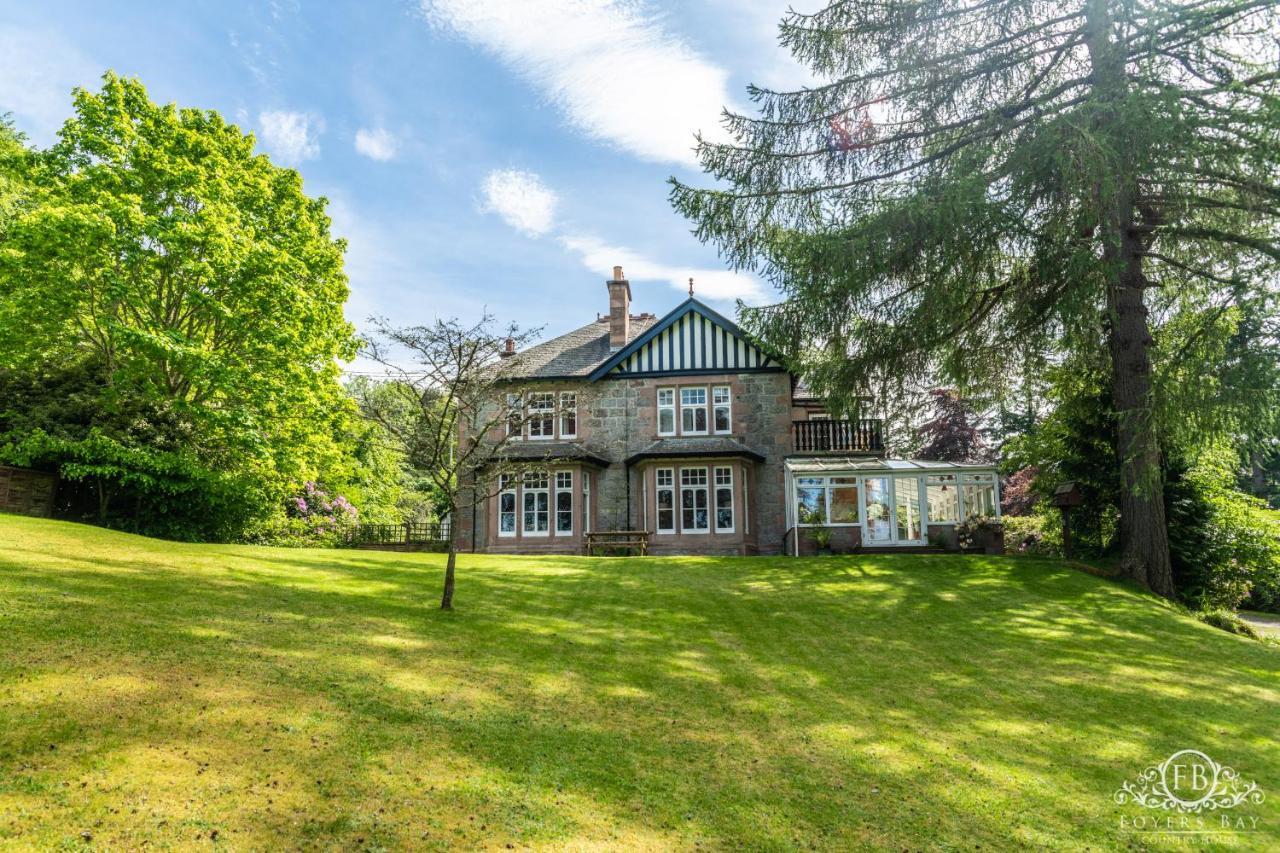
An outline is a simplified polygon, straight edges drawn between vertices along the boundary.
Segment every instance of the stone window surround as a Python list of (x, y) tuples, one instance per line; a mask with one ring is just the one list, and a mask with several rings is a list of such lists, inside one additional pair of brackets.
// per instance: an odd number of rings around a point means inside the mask
[[(733, 388), (730, 382), (721, 381), (708, 384), (704, 381), (679, 384), (661, 384), (655, 387), (654, 394), (657, 433), (658, 437), (724, 435), (733, 434)], [(704, 409), (707, 429), (703, 430), (685, 430), (683, 411), (696, 407), (684, 405), (683, 394), (685, 390), (703, 390), (704, 402), (698, 408)], [(728, 429), (716, 428), (716, 411), (723, 408), (727, 411)], [(669, 431), (662, 431), (662, 414), (664, 410), (670, 411), (673, 428)], [(671, 403), (665, 404), (662, 400), (663, 392), (671, 392)], [(723, 399), (717, 402), (716, 396), (723, 391)]]

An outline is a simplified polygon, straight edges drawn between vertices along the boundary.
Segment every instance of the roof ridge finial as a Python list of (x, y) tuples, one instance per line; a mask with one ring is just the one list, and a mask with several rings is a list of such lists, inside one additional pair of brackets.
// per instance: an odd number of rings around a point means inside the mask
[(694, 281), (693, 277), (689, 277), (688, 282), (689, 285), (688, 290), (689, 297), (692, 298), (694, 295)]

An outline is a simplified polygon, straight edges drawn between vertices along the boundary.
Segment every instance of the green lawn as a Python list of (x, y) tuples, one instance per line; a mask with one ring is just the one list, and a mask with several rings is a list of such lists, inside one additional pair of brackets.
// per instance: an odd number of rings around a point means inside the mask
[(0, 845), (134, 848), (216, 843), (242, 849), (290, 847), (848, 848), (1105, 848), (1166, 842), (1119, 833), (1115, 788), (1178, 749), (1196, 747), (1262, 785), (1269, 799), (1247, 809), (1261, 831), (1234, 837), (1239, 846), (1276, 849), (1280, 835), (1280, 650), (1210, 628), (1130, 590), (1045, 560), (905, 555), (810, 559), (619, 559), (462, 557), (456, 613), (436, 611), (441, 561), (438, 556), (171, 544), (68, 524), (0, 516)]

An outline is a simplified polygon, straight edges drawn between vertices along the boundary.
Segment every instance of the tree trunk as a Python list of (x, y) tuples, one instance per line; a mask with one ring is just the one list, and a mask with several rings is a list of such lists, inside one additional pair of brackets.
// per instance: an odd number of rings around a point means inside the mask
[(1116, 414), (1120, 473), (1120, 535), (1123, 571), (1143, 586), (1167, 598), (1174, 595), (1158, 442), (1155, 431), (1149, 346), (1153, 343), (1148, 325), (1144, 294), (1147, 284), (1142, 265), (1144, 244), (1134, 221), (1139, 199), (1137, 167), (1124, 125), (1126, 118), (1118, 113), (1128, 88), (1124, 56), (1115, 43), (1109, 0), (1089, 0), (1086, 6), (1087, 36), (1096, 105), (1095, 126), (1102, 162), (1095, 199), (1105, 275), (1109, 349), (1112, 363), (1112, 396)]
[(457, 549), (456, 520), (457, 514), (455, 506), (450, 512), (449, 520), (448, 548), (443, 592), (440, 606), (442, 610), (452, 610), (452, 606), (455, 584), (455, 572)]
[(1174, 596), (1159, 449), (1154, 429), (1149, 348), (1152, 342), (1148, 327), (1140, 257), (1131, 251), (1132, 236), (1121, 237), (1123, 258), (1116, 259), (1108, 289), (1108, 308), (1111, 319), (1109, 341), (1112, 363), (1112, 393), (1117, 419), (1117, 430), (1121, 480), (1120, 501), (1120, 538), (1122, 550), (1122, 569), (1137, 582), (1168, 599)]

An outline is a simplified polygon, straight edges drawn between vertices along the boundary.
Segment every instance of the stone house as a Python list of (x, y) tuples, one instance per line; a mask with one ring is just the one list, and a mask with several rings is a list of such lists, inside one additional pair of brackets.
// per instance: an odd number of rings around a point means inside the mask
[(493, 495), (457, 520), (460, 548), (495, 553), (581, 553), (590, 531), (647, 530), (652, 554), (802, 554), (815, 550), (815, 532), (825, 527), (835, 552), (867, 546), (908, 547), (953, 542), (956, 523), (972, 515), (999, 516), (998, 485), (995, 468), (885, 459), (879, 420), (836, 420), (780, 363), (729, 320), (691, 296), (664, 316), (632, 313), (630, 284), (617, 266), (607, 286), (610, 312), (575, 330), (504, 358), (503, 373), (522, 388), (525, 418), (507, 453), (539, 462), (537, 469), (491, 484)]

